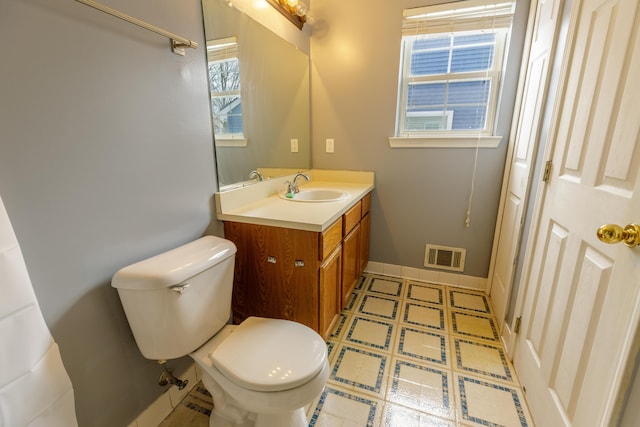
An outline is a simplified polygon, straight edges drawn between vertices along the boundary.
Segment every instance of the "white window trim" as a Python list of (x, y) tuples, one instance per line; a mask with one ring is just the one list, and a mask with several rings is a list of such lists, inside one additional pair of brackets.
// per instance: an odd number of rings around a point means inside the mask
[[(406, 54), (405, 44), (410, 42), (409, 37), (403, 37), (403, 55), (401, 65), (401, 74), (399, 78), (399, 86), (395, 135), (388, 138), (391, 148), (416, 148), (423, 147), (446, 148), (495, 148), (499, 146), (503, 137), (495, 135), (496, 120), (502, 82), (502, 74), (504, 70), (506, 41), (508, 37), (508, 31), (501, 32), (496, 28), (498, 34), (494, 56), (493, 68), (487, 72), (477, 73), (483, 77), (490, 77), (491, 85), (486, 121), (486, 129), (470, 131), (452, 131), (444, 133), (438, 132), (400, 132), (404, 127), (405, 114), (399, 113), (406, 103), (409, 83), (415, 80), (403, 78), (410, 59), (410, 54)], [(493, 3), (493, 0), (470, 0), (458, 4), (468, 3), (468, 5)], [(447, 4), (443, 5), (420, 8), (422, 10), (434, 10), (447, 8)], [(443, 75), (433, 76), (440, 80)], [(407, 16), (408, 9), (404, 13)], [(424, 80), (428, 80), (430, 76)]]
[(427, 136), (397, 137), (388, 137), (390, 148), (473, 148), (477, 147), (482, 148), (495, 148), (499, 146), (502, 140), (502, 136), (478, 135), (470, 136), (466, 136), (458, 134), (432, 134)]
[(215, 147), (246, 147), (248, 144), (248, 139), (243, 137), (235, 137), (231, 135), (214, 135), (215, 143)]

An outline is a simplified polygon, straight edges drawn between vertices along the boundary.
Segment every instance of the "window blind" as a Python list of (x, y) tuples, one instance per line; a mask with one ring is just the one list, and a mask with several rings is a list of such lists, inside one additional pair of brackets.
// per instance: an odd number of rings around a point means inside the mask
[(228, 38), (215, 40), (215, 41), (207, 43), (207, 56), (208, 62), (212, 62), (235, 58), (238, 58), (238, 45), (235, 37), (230, 37)]
[(493, 0), (467, 0), (458, 2), (410, 9), (405, 9), (403, 18), (402, 31), (402, 36), (410, 36), (480, 30), (509, 29), (512, 23), (515, 6), (515, 1), (508, 2)]

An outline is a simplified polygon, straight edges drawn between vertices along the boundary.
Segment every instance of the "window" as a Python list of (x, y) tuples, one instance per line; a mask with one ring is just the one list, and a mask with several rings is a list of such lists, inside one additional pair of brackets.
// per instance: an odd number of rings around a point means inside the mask
[(389, 138), (393, 146), (415, 146), (426, 140), (445, 140), (445, 144), (473, 141), (473, 146), (478, 139), (488, 139), (497, 144), (501, 138), (493, 138), (495, 117), (505, 46), (513, 14), (514, 3), (498, 3), (494, 0), (468, 0), (455, 3), (404, 10), (398, 102), (395, 138)]
[(240, 70), (236, 37), (207, 41), (207, 53), (211, 104), (214, 132), (217, 146), (246, 146), (246, 139), (244, 139), (240, 79)]

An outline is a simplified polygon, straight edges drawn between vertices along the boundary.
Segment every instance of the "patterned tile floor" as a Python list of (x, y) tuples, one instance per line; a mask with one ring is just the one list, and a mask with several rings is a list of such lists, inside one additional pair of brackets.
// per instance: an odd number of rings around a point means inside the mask
[[(488, 297), (481, 292), (374, 274), (364, 274), (327, 343), (331, 369), (330, 378), (323, 392), (308, 408), (309, 427), (360, 426), (439, 426), (462, 427), (483, 426), (534, 427), (520, 385), (501, 344), (496, 323)], [(199, 425), (191, 421), (181, 424), (184, 415), (172, 415), (161, 426)], [(187, 397), (185, 405), (191, 404)], [(206, 410), (200, 416), (206, 416)]]

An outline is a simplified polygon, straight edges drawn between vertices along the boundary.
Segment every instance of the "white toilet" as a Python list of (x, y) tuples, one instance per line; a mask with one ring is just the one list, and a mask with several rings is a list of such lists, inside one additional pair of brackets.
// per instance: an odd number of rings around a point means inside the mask
[(231, 241), (211, 236), (207, 236), (178, 248), (121, 269), (113, 276), (112, 285), (117, 289), (136, 342), (143, 356), (155, 360), (173, 359), (189, 354), (202, 368), (204, 385), (213, 396), (214, 406), (210, 421), (211, 426), (295, 427), (308, 425), (304, 408), (321, 393), (329, 375), (326, 343), (316, 332), (301, 324), (285, 320), (251, 317), (235, 327), (227, 324), (230, 317), (234, 264), (236, 248)]

